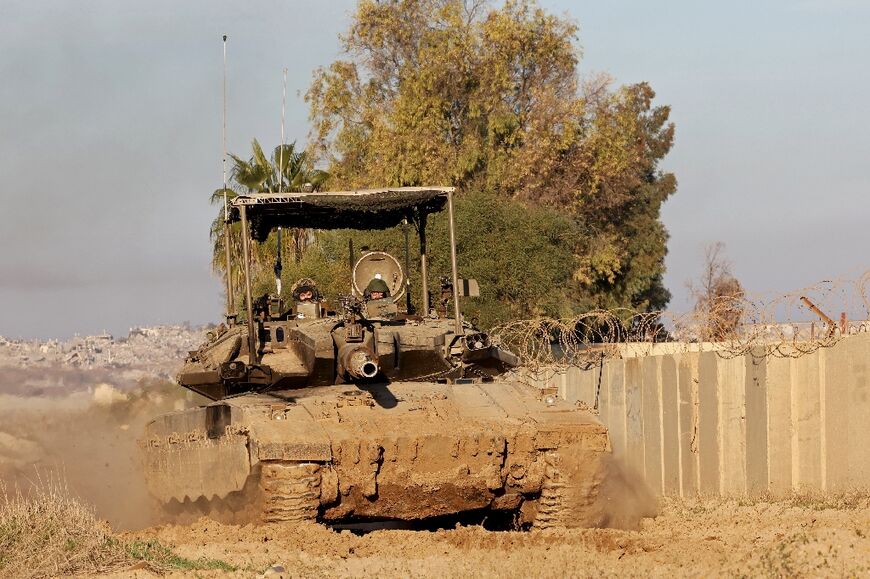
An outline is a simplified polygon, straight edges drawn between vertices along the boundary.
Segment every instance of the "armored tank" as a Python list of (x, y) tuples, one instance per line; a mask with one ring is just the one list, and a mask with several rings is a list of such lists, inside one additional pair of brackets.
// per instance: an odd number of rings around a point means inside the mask
[[(142, 444), (149, 490), (169, 511), (207, 514), (237, 522), (264, 523), (311, 520), (332, 523), (423, 520), (466, 513), (508, 514), (519, 527), (594, 526), (603, 516), (597, 498), (610, 448), (607, 430), (593, 415), (546, 392), (510, 378), (518, 359), (461, 319), (459, 299), (476, 293), (476, 282), (458, 277), (451, 188), (427, 187), (323, 193), (249, 194), (235, 199), (228, 217), (242, 222), (246, 320), (238, 322), (231, 315), (197, 351), (191, 352), (178, 376), (179, 384), (214, 401), (205, 406), (160, 416), (147, 425)], [(348, 293), (331, 302), (322, 298), (314, 280), (299, 280), (288, 305), (275, 295), (252, 299), (248, 243), (265, 240), (273, 229), (283, 227), (382, 229), (404, 223), (413, 225), (419, 235), (422, 303), (417, 314), (409, 297), (408, 264), (385, 252), (350, 253), (353, 265)], [(432, 300), (427, 281), (426, 216), (446, 208), (449, 216), (452, 276), (443, 278), (439, 300)]]

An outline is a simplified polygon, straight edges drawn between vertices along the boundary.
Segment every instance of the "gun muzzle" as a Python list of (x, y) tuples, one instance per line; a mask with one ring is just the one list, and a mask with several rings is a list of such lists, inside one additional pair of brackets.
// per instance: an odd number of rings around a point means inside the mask
[(377, 359), (373, 354), (366, 346), (349, 344), (343, 348), (340, 356), (342, 364), (346, 371), (351, 377), (359, 379), (368, 379), (373, 378), (379, 373), (379, 367)]

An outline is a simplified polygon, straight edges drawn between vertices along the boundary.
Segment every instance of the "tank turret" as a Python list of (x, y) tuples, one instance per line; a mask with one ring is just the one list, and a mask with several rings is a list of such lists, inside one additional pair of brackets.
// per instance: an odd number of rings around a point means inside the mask
[[(253, 300), (252, 324), (241, 323), (231, 327), (222, 326), (210, 334), (207, 343), (189, 355), (178, 377), (179, 384), (215, 400), (248, 392), (264, 392), (292, 387), (321, 386), (343, 383), (404, 380), (452, 380), (484, 376), (493, 377), (515, 366), (518, 360), (513, 354), (494, 345), (485, 334), (464, 323), (458, 324), (447, 316), (447, 304), (454, 294), (448, 277), (442, 278), (441, 301), (424, 316), (409, 313), (406, 300), (407, 275), (398, 258), (386, 252), (367, 251), (354, 260), (350, 284), (353, 293), (337, 296), (334, 305), (324, 299), (314, 279), (300, 279), (292, 288), (293, 303), (288, 307), (276, 296), (265, 295)], [(248, 339), (251, 326), (255, 340)]]

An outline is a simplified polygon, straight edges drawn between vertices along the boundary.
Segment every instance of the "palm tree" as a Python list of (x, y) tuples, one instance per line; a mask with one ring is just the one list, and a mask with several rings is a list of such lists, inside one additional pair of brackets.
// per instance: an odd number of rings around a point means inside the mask
[(267, 159), (258, 140), (254, 139), (252, 143), (252, 156), (247, 161), (231, 153), (230, 156), (233, 162), (233, 167), (231, 171), (231, 177), (235, 184), (245, 188), (249, 192), (270, 192), (270, 180), (274, 172), (271, 162)]
[(230, 155), (233, 161), (232, 177), (235, 183), (247, 189), (249, 193), (302, 191), (303, 187), (310, 184), (314, 190), (319, 190), (330, 176), (324, 171), (312, 168), (306, 151), (296, 151), (295, 143), (280, 145), (275, 148), (271, 159), (267, 158), (258, 140), (254, 139), (252, 143), (252, 156), (247, 161), (235, 155)]
[[(238, 260), (231, 262), (231, 272), (226, 272), (225, 249), (226, 242), (230, 243), (230, 250), (233, 255), (241, 255), (241, 240), (239, 223), (235, 223), (226, 228), (224, 209), (224, 195), (230, 204), (237, 195), (235, 190), (222, 188), (214, 191), (210, 198), (210, 204), (220, 206), (220, 210), (212, 222), (210, 229), (210, 238), (213, 244), (212, 265), (212, 270), (226, 279), (227, 275), (231, 276), (236, 292), (241, 287), (242, 271)], [(229, 240), (227, 240), (227, 230), (229, 230)]]
[(271, 185), (274, 191), (302, 191), (306, 185), (310, 185), (313, 191), (319, 191), (325, 184), (329, 177), (329, 173), (311, 167), (310, 159), (306, 151), (295, 151), (295, 143), (277, 146), (273, 152), (272, 163), (274, 167), (274, 174), (278, 176), (277, 183)]
[[(313, 191), (320, 190), (329, 178), (328, 172), (312, 168), (307, 151), (296, 151), (295, 143), (280, 145), (275, 148), (271, 159), (267, 158), (258, 140), (252, 139), (252, 156), (247, 160), (232, 154), (231, 188), (217, 190), (212, 194), (210, 202), (222, 208), (212, 223), (210, 235), (213, 243), (212, 267), (215, 272), (226, 276), (224, 255), (227, 229), (224, 225), (224, 194), (230, 203), (242, 191), (246, 193), (285, 192), (297, 192), (309, 185)], [(255, 276), (262, 274), (275, 261), (278, 242), (271, 237), (266, 243), (251, 245), (251, 262)], [(310, 241), (307, 230), (294, 227), (282, 241), (282, 252), (291, 251), (297, 264)], [(238, 224), (233, 224), (229, 229), (229, 240), (231, 252), (235, 255), (241, 255), (241, 232)], [(237, 292), (241, 289), (242, 271), (236, 261), (230, 274)]]

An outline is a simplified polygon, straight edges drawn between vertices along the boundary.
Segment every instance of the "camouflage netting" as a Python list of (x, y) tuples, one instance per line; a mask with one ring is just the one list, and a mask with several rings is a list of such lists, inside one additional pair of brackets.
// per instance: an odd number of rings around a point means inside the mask
[[(364, 229), (384, 229), (399, 225), (405, 219), (416, 221), (423, 216), (443, 210), (447, 200), (446, 189), (412, 188), (398, 188), (355, 192), (267, 194), (240, 196), (234, 205), (232, 219), (237, 221), (240, 217), (238, 208), (239, 200), (246, 201), (252, 237), (259, 241), (265, 240), (270, 232), (277, 227), (327, 229), (359, 228)], [(251, 204), (249, 199), (255, 199), (256, 203)]]

